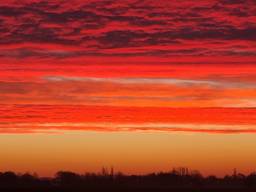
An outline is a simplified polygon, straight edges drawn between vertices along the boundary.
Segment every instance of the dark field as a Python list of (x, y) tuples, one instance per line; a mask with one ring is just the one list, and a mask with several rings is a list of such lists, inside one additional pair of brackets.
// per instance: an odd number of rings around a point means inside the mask
[(165, 192), (169, 191), (178, 192), (235, 192), (256, 192), (256, 174), (254, 173), (247, 175), (233, 173), (233, 175), (220, 178), (213, 176), (204, 177), (198, 172), (190, 172), (186, 169), (181, 169), (177, 171), (175, 170), (164, 173), (154, 173), (146, 175), (124, 175), (120, 173), (109, 172), (105, 170), (99, 174), (87, 173), (82, 175), (71, 172), (62, 171), (58, 172), (54, 178), (40, 178), (35, 175), (28, 174), (16, 174), (12, 172), (8, 172), (0, 173), (0, 191), (7, 192), (51, 192), (56, 191), (71, 192), (80, 192), (84, 191), (95, 192), (101, 191), (126, 192), (149, 192), (153, 191), (160, 192)]

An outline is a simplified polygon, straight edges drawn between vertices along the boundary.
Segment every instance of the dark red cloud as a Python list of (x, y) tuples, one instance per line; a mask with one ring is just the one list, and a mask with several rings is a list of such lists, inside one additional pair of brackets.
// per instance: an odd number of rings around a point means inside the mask
[(26, 1), (11, 1), (0, 3), (0, 33), (1, 37), (0, 42), (0, 57), (9, 58), (28, 58), (32, 57), (43, 58), (73, 58), (89, 56), (125, 56), (129, 57), (140, 56), (166, 56), (171, 57), (183, 55), (184, 56), (231, 56), (256, 57), (255, 42), (256, 38), (255, 34), (256, 26), (256, 3), (252, 0), (240, 1), (222, 0), (200, 1), (158, 1), (146, 0), (142, 1), (132, 0), (119, 1), (111, 0), (105, 1), (101, 0), (79, 1), (36, 1), (28, 0)]

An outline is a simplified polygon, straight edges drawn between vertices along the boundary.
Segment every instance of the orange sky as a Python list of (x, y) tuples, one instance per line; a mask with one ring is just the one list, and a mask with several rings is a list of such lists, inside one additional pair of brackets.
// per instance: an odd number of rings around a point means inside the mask
[(18, 172), (35, 171), (44, 176), (52, 176), (58, 170), (69, 170), (81, 173), (88, 171), (99, 172), (103, 166), (114, 166), (116, 171), (122, 171), (126, 173), (145, 173), (153, 171), (163, 171), (170, 170), (174, 167), (185, 166), (200, 170), (204, 175), (215, 174), (219, 176), (226, 174), (231, 174), (235, 166), (240, 172), (247, 173), (255, 169), (255, 164), (256, 156), (254, 152), (256, 145), (255, 140), (255, 136), (250, 134), (234, 135), (214, 135), (197, 133), (193, 134), (189, 133), (157, 133), (153, 132), (147, 133), (121, 132), (101, 133), (103, 132), (69, 132), (63, 135), (49, 134), (27, 134), (7, 136), (8, 135), (1, 135), (0, 147), (1, 153), (0, 166), (0, 170), (13, 170)]

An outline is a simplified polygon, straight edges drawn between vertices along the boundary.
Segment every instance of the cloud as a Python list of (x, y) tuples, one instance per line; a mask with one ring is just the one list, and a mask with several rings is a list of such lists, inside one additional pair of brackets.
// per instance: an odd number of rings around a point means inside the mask
[(49, 104), (72, 104), (95, 105), (130, 106), (153, 106), (192, 107), (235, 107), (239, 106), (248, 107), (254, 107), (256, 102), (251, 102), (256, 98), (255, 84), (255, 80), (246, 79), (242, 80), (242, 77), (230, 78), (223, 77), (193, 78), (155, 77), (97, 77), (75, 76), (64, 76), (59, 75), (55, 76), (44, 76), (34, 79), (30, 77), (30, 81), (0, 81), (0, 98), (3, 103), (10, 103)]
[(18, 123), (0, 124), (0, 134), (11, 134), (34, 133), (60, 133), (82, 131), (89, 131), (112, 132), (164, 132), (169, 133), (176, 132), (191, 133), (189, 132), (196, 133), (221, 134), (233, 134), (252, 133), (256, 133), (255, 125), (233, 125), (195, 124), (183, 124), (161, 123), (138, 123), (134, 124), (116, 123), (110, 123), (106, 122), (98, 123), (89, 123), (91, 122), (83, 123), (70, 123), (62, 122), (60, 123)]
[[(91, 122), (95, 130), (127, 131), (157, 131), (156, 127), (166, 131), (205, 132), (231, 133), (254, 132), (255, 116), (253, 110), (246, 111), (243, 107), (251, 108), (256, 106), (255, 100), (256, 96), (255, 86), (256, 62), (255, 34), (256, 26), (255, 2), (251, 0), (242, 1), (238, 0), (182, 1), (125, 0), (121, 1), (110, 0), (62, 1), (25, 0), (21, 1), (10, 0), (0, 2), (0, 66), (0, 104), (27, 104), (20, 106), (12, 106), (0, 108), (0, 116), (1, 132), (41, 132), (67, 130), (88, 129)], [(207, 107), (218, 108), (217, 112), (203, 111)], [(227, 107), (228, 112), (223, 113), (218, 107), (223, 108)], [(103, 127), (109, 123), (114, 123), (112, 128)], [(176, 107), (184, 108), (188, 111), (177, 111)], [(241, 110), (238, 115), (230, 107)], [(159, 108), (161, 110), (149, 110), (148, 107)], [(139, 111), (136, 107), (142, 107), (146, 112)], [(107, 106), (110, 108), (98, 108), (94, 106)], [(164, 110), (176, 112), (164, 114)], [(54, 111), (59, 107), (64, 111)], [(233, 129), (232, 125), (242, 126)], [(121, 109), (117, 107), (134, 107)], [(32, 129), (24, 127), (30, 125)], [(55, 105), (49, 107), (43, 105)]]
[(106, 132), (110, 131), (115, 132), (122, 131), (157, 132), (181, 132), (218, 133), (220, 134), (225, 133), (229, 134), (242, 133), (255, 133), (256, 117), (255, 119), (256, 110), (252, 108), (185, 108), (137, 107), (119, 107), (95, 106), (73, 105), (1, 105), (0, 112), (0, 134), (9, 133), (59, 133), (77, 131), (102, 131)]
[(218, 79), (204, 79), (206, 80), (200, 79), (187, 79), (165, 78), (156, 78), (158, 77), (150, 78), (142, 78), (144, 77), (136, 78), (131, 78), (133, 77), (125, 78), (105, 78), (91, 77), (87, 77), (57, 76), (47, 76), (42, 78), (45, 80), (55, 82), (75, 81), (86, 82), (96, 82), (100, 83), (100, 82), (120, 84), (145, 84), (158, 85), (156, 84), (165, 85), (174, 85), (183, 87), (190, 86), (203, 86), (205, 85), (210, 87), (221, 88), (255, 88), (255, 84), (254, 83), (246, 82), (241, 82), (229, 81), (225, 81), (221, 79), (217, 80)]
[(49, 81), (62, 82), (69, 81), (96, 82), (102, 82), (122, 84), (165, 84), (185, 86), (198, 85), (221, 86), (221, 83), (216, 82), (212, 81), (202, 80), (179, 79), (171, 78), (125, 78), (107, 78), (87, 77), (74, 77), (56, 76), (47, 76), (42, 79)]
[[(120, 2), (98, 0), (100, 1), (71, 1), (58, 2), (46, 1), (24, 1), (17, 3), (0, 3), (0, 32), (1, 38), (0, 43), (1, 57), (12, 58), (28, 58), (32, 57), (57, 58), (70, 58), (88, 56), (125, 56), (129, 57), (138, 56), (157, 56), (161, 57), (166, 56), (170, 57), (182, 55), (203, 56), (235, 56), (238, 54), (241, 56), (255, 56), (255, 46), (251, 45), (256, 39), (254, 33), (256, 26), (253, 2), (249, 0), (245, 2), (237, 1), (215, 0), (204, 2), (177, 1), (158, 3), (148, 0), (139, 2), (135, 1), (124, 1)], [(42, 46), (45, 44), (51, 44), (66, 47), (71, 47), (75, 46), (79, 49), (74, 51), (51, 47), (47, 48)], [(18, 45), (23, 44), (22, 49), (6, 49), (5, 45)], [(232, 44), (235, 40), (240, 47), (239, 51), (231, 51), (237, 49)], [(191, 46), (191, 41), (203, 42), (203, 46), (196, 43)], [(26, 47), (30, 43), (34, 43), (33, 47)], [(186, 11), (183, 7), (189, 7)], [(244, 41), (248, 42), (245, 47)]]

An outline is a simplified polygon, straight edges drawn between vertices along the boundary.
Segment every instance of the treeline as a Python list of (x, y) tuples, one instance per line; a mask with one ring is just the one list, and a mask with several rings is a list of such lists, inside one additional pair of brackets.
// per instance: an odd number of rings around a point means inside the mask
[(67, 171), (60, 171), (56, 173), (55, 177), (51, 178), (40, 178), (35, 174), (33, 175), (28, 173), (22, 174), (17, 174), (13, 172), (0, 172), (0, 191), (17, 191), (21, 192), (26, 191), (26, 192), (33, 191), (51, 191), (55, 190), (60, 191), (100, 191), (104, 190), (119, 191), (168, 191), (172, 188), (172, 191), (190, 191), (195, 189), (199, 191), (256, 191), (256, 173), (252, 173), (248, 175), (242, 175), (244, 174), (234, 172), (234, 174), (219, 178), (215, 176), (210, 176), (204, 177), (197, 171), (190, 171), (186, 168), (173, 169), (171, 172), (162, 172), (143, 175), (126, 175), (119, 172), (115, 174), (112, 168), (109, 172), (105, 167), (100, 174), (92, 173), (79, 174)]

